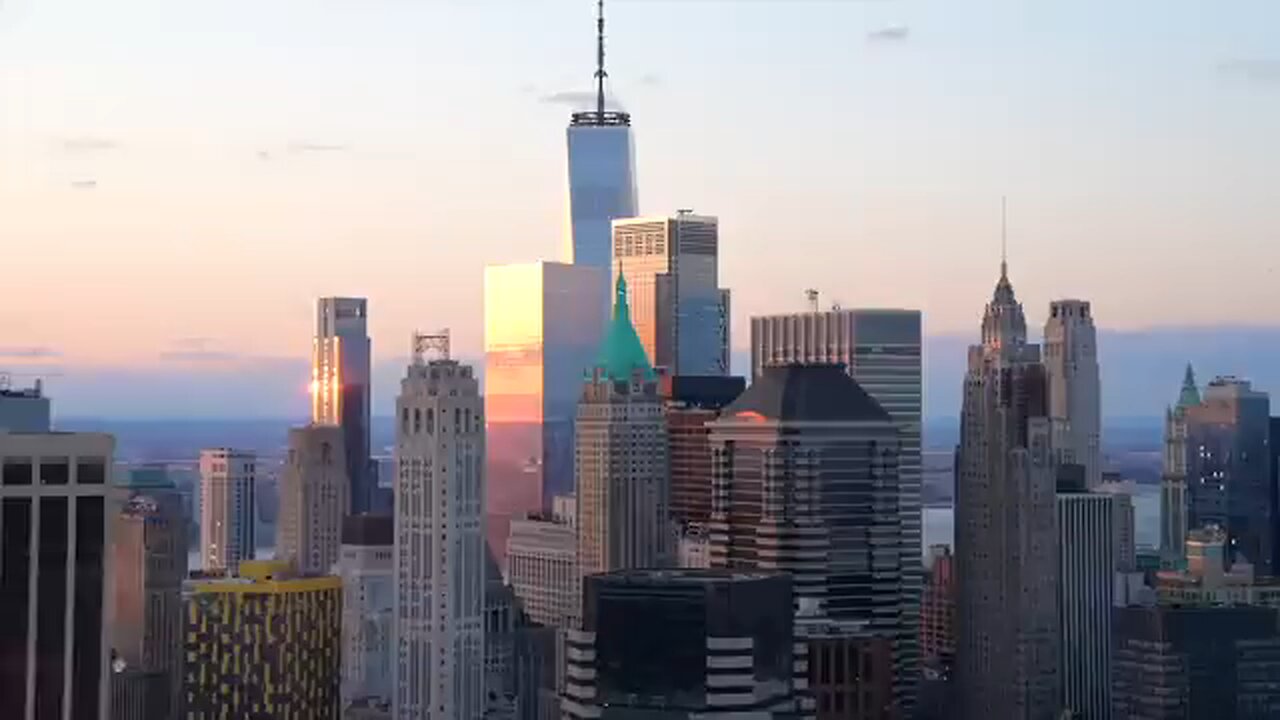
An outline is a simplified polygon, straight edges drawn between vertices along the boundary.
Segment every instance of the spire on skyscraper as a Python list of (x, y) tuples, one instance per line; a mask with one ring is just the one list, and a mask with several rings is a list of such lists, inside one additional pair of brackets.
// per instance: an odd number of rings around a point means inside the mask
[(1184, 378), (1177, 406), (1180, 408), (1185, 408), (1201, 404), (1201, 400), (1192, 365), (1188, 363), (1185, 370)]
[(1002, 196), (1001, 207), (1001, 252), (1000, 275), (994, 290), (992, 300), (986, 306), (983, 324), (983, 344), (1005, 347), (1017, 346), (1025, 343), (1026, 335), (1025, 317), (1008, 276), (1006, 199)]
[(602, 118), (605, 111), (605, 90), (604, 86), (607, 75), (605, 68), (604, 19), (604, 0), (598, 0), (597, 35), (597, 68), (595, 74), (597, 85), (597, 112)]
[(614, 379), (628, 379), (638, 370), (646, 377), (652, 377), (653, 369), (643, 345), (630, 318), (625, 276), (619, 271), (615, 289), (615, 299), (612, 320), (606, 332), (596, 364), (605, 376)]

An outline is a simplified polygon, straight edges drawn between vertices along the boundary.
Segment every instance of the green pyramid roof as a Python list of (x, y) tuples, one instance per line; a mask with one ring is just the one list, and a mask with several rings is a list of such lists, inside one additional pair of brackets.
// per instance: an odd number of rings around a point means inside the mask
[(644, 348), (630, 319), (625, 278), (619, 273), (616, 288), (612, 319), (606, 333), (595, 365), (602, 370), (604, 375), (613, 379), (630, 379), (636, 370), (640, 370), (648, 379), (655, 375)]
[(1201, 400), (1199, 392), (1196, 384), (1194, 372), (1191, 364), (1189, 362), (1185, 372), (1183, 385), (1179, 396), (1178, 407), (1185, 408), (1201, 404)]

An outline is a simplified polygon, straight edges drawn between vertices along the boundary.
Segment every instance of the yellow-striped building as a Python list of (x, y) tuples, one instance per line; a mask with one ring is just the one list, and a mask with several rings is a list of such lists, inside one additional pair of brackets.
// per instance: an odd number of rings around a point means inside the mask
[(247, 720), (258, 717), (279, 720), (337, 720), (340, 716), (341, 579), (335, 576), (299, 577), (291, 573), (288, 564), (271, 561), (244, 561), (236, 577), (189, 580), (184, 587), (186, 617), (184, 687), (188, 720)]

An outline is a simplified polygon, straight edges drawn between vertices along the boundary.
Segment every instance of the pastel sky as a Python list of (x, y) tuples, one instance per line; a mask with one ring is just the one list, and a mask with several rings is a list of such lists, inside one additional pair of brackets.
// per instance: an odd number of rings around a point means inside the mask
[[(609, 0), (609, 65), (615, 97), (634, 117), (641, 208), (648, 214), (688, 207), (721, 217), (722, 282), (733, 289), (735, 345), (744, 344), (749, 315), (800, 308), (808, 286), (843, 304), (920, 307), (930, 333), (975, 332), (999, 262), (999, 196), (1008, 195), (1011, 274), (1035, 325), (1052, 297), (1086, 296), (1104, 326), (1127, 330), (1156, 325), (1273, 324), (1280, 301), (1280, 4), (1272, 0), (1072, 0)], [(412, 328), (451, 327), (460, 354), (479, 354), (482, 341), (481, 279), (484, 264), (558, 258), (564, 219), (564, 128), (574, 97), (591, 86), (594, 2), (579, 0), (0, 0), (0, 243), (8, 270), (0, 287), (0, 368), (54, 359), (66, 368), (188, 368), (308, 354), (316, 295), (367, 295), (376, 354), (385, 359), (402, 355)]]

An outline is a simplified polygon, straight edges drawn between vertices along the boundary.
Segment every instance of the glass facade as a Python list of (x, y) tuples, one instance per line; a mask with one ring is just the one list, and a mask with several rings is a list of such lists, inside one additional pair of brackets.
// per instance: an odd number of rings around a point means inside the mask
[(489, 538), (496, 552), (504, 546), (507, 520), (550, 508), (553, 496), (573, 493), (573, 422), (584, 376), (591, 366), (605, 326), (604, 306), (595, 301), (605, 293), (606, 275), (595, 267), (543, 262), (485, 268), (485, 393), (488, 466), (487, 513), (499, 521), (489, 524), (496, 533)]
[(376, 476), (370, 465), (371, 342), (367, 332), (367, 301), (362, 298), (320, 298), (317, 307), (317, 325), (313, 351), (312, 384), (312, 422), (318, 424), (340, 425), (343, 429), (351, 491), (351, 509), (353, 513), (370, 512)]
[(718, 288), (718, 223), (717, 218), (682, 214), (672, 218), (636, 218), (616, 221), (613, 226), (614, 281), (620, 273), (627, 281), (632, 320), (651, 363), (673, 375), (723, 376), (729, 370), (728, 291)]
[[(625, 125), (586, 125), (572, 125), (567, 131), (568, 159), (568, 260), (573, 263), (608, 270), (612, 265), (611, 220), (630, 217), (637, 215), (637, 194), (634, 176), (634, 148), (630, 127)], [(604, 288), (601, 293), (602, 308), (609, 304), (608, 289)]]

